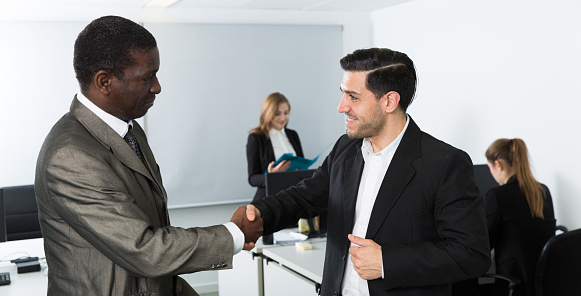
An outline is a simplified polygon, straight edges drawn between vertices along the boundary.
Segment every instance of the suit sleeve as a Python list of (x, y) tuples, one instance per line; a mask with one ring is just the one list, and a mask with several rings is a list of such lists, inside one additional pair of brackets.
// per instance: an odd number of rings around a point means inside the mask
[[(402, 287), (442, 285), (476, 277), (486, 272), (490, 264), (490, 254), (482, 199), (474, 184), (472, 163), (468, 155), (461, 151), (456, 150), (450, 154), (439, 172), (430, 172), (438, 178), (437, 188), (428, 187), (424, 189), (426, 194), (435, 190), (434, 199), (433, 215), (428, 213), (411, 218), (418, 222), (414, 224), (412, 231), (420, 233), (433, 233), (437, 234), (431, 239), (408, 244), (382, 246), (384, 273), (384, 289), (390, 289)], [(430, 181), (421, 180), (425, 183)]]
[(330, 175), (330, 165), (333, 161), (334, 155), (340, 140), (338, 140), (333, 149), (325, 159), (320, 167), (316, 170), (311, 178), (303, 180), (296, 185), (275, 195), (264, 198), (265, 199), (256, 200), (251, 203), (258, 208), (261, 213), (264, 220), (264, 234), (270, 234), (282, 229), (297, 221), (300, 218), (311, 218), (328, 211)]
[(265, 187), (265, 177), (264, 172), (267, 167), (265, 168), (261, 161), (260, 147), (261, 143), (258, 138), (258, 135), (253, 134), (249, 134), (246, 147), (247, 160), (248, 170), (248, 181), (251, 186), (256, 187)]
[(499, 220), (499, 212), (498, 205), (495, 193), (493, 191), (489, 191), (486, 195), (486, 197), (484, 201), (488, 232), (490, 245), (492, 250), (496, 245), (496, 240), (500, 225)]
[(184, 228), (168, 226), (156, 228), (145, 213), (137, 206), (126, 185), (109, 165), (88, 152), (72, 148), (64, 148), (59, 150), (48, 159), (44, 168), (47, 187), (38, 190), (45, 190), (50, 204), (67, 225), (113, 262), (139, 277), (156, 277), (209, 270), (214, 262), (223, 262), (228, 266), (232, 267), (233, 239), (224, 225), (206, 227)]

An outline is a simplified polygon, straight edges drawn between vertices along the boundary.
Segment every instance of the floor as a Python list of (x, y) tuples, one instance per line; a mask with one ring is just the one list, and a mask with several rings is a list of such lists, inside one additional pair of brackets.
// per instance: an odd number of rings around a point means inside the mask
[(217, 292), (209, 292), (211, 293), (200, 294), (200, 296), (219, 296), (219, 293)]

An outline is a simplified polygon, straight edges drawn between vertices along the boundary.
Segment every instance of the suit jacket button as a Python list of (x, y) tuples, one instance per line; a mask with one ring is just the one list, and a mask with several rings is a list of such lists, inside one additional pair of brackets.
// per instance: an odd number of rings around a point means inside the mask
[(346, 256), (343, 256), (342, 259), (344, 262), (346, 260)]

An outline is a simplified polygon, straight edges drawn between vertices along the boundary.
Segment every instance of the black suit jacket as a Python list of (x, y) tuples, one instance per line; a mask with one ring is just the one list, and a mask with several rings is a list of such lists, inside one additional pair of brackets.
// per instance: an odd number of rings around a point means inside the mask
[[(368, 281), (370, 295), (450, 295), (450, 283), (478, 276), (486, 272), (490, 264), (490, 256), (482, 198), (474, 183), (472, 162), (467, 154), (420, 131), (412, 119), (387, 171), (373, 208), (366, 236), (382, 246), (385, 279)], [(265, 235), (279, 230), (300, 218), (313, 217), (327, 210), (328, 220), (327, 245), (321, 295), (340, 295), (343, 274), (350, 244), (346, 236), (352, 232), (356, 200), (364, 163), (361, 151), (362, 140), (352, 139), (342, 136), (312, 178), (303, 180), (298, 185), (271, 197), (252, 202), (261, 212), (265, 225)]]
[[(248, 181), (250, 185), (258, 188), (253, 199), (256, 200), (265, 197), (265, 177), (264, 173), (268, 168), (269, 163), (276, 160), (274, 154), (273, 146), (270, 139), (267, 139), (265, 135), (261, 134), (249, 134), (246, 147), (248, 170)], [(285, 128), (285, 132), (289, 140), (295, 151), (297, 156), (304, 157), (301, 144), (297, 132), (291, 129)]]
[[(513, 295), (517, 296), (528, 295), (534, 296), (534, 282), (537, 263), (541, 252), (548, 239), (555, 235), (555, 227), (556, 223), (551, 195), (547, 187), (543, 185), (546, 195), (543, 211), (544, 219), (532, 217), (529, 206), (516, 178), (512, 176), (506, 184), (492, 189), (486, 194), (485, 205), (491, 248), (495, 250), (496, 273), (510, 275), (521, 280), (522, 284), (518, 285)], [(496, 285), (495, 290), (501, 293), (506, 289), (506, 285)]]

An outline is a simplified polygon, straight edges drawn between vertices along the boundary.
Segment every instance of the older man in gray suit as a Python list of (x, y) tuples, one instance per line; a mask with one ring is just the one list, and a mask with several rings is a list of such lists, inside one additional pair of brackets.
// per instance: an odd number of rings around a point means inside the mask
[(48, 295), (198, 295), (195, 291), (177, 275), (199, 271), (232, 268), (232, 256), (243, 248), (251, 250), (262, 231), (261, 223), (248, 223), (243, 206), (236, 211), (230, 223), (208, 227), (181, 228), (170, 226), (167, 208), (167, 196), (163, 186), (159, 168), (142, 129), (133, 119), (142, 117), (152, 105), (161, 87), (156, 75), (160, 65), (159, 53), (155, 39), (146, 29), (131, 21), (120, 17), (110, 16), (94, 20), (79, 35), (75, 43), (74, 66), (81, 90), (74, 98), (69, 112), (56, 123), (45, 140), (38, 158), (35, 184), (49, 273)]

